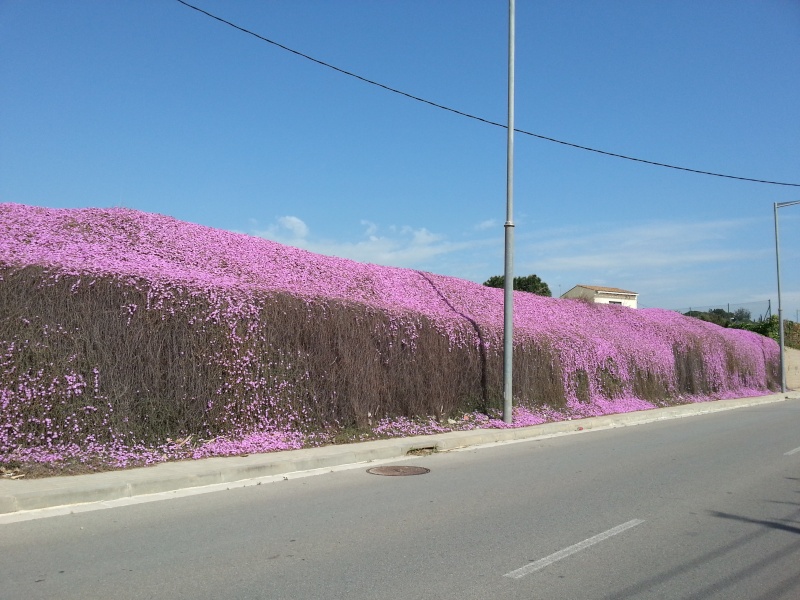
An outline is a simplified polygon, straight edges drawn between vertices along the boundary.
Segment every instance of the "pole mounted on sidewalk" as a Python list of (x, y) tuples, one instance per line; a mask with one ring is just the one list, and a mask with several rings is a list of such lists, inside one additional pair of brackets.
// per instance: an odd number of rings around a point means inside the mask
[(515, 33), (515, 0), (509, 0), (508, 74), (508, 115), (507, 138), (507, 182), (505, 236), (504, 295), (504, 389), (503, 420), (506, 424), (512, 422), (513, 391), (512, 387), (513, 365), (513, 238), (514, 231), (513, 214), (514, 110)]
[(784, 207), (800, 204), (800, 200), (796, 201), (773, 203), (774, 215), (776, 252), (777, 282), (778, 304), (779, 335), (780, 355), (781, 387), (781, 392), (787, 392), (785, 362), (784, 327), (782, 312), (780, 269), (779, 232), (778, 221), (778, 209)]

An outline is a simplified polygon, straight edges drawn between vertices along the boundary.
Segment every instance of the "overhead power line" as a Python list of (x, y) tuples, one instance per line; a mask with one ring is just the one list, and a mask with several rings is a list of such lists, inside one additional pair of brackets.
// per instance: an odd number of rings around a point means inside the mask
[[(506, 125), (452, 108), (411, 94), (364, 77), (313, 57), (293, 49), (222, 18), (183, 0), (175, 1), (206, 16), (281, 49), (360, 81), (425, 104), (471, 119), (490, 125), (506, 129)], [(665, 168), (705, 175), (742, 181), (781, 186), (800, 187), (800, 183), (780, 182), (719, 173), (653, 161), (612, 152), (565, 141), (516, 128), (515, 132), (543, 140), (590, 152)]]

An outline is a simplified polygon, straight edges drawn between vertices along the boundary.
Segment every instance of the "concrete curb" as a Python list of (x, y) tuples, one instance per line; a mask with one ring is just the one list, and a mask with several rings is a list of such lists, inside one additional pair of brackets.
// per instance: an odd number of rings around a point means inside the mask
[(245, 456), (212, 458), (203, 460), (166, 463), (148, 467), (86, 475), (58, 477), (34, 480), (0, 479), (0, 515), (70, 505), (114, 500), (266, 477), (372, 461), (404, 458), (412, 451), (429, 449), (438, 451), (500, 443), (509, 443), (653, 422), (789, 400), (800, 400), (800, 391), (765, 396), (707, 402), (629, 413), (550, 423), (522, 428), (461, 431), (432, 435), (401, 438)]

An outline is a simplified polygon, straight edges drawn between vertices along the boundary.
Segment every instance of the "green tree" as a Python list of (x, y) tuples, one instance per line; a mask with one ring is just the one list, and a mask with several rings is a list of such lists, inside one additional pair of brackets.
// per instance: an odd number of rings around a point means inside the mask
[(733, 318), (733, 313), (728, 312), (721, 308), (715, 308), (708, 312), (708, 320), (722, 326), (726, 326), (729, 325)]
[(689, 311), (683, 315), (697, 318), (704, 321), (710, 322), (723, 327), (729, 327), (734, 317), (733, 313), (728, 312), (721, 308), (717, 308), (706, 312), (696, 311)]
[(800, 350), (800, 323), (795, 322), (788, 320), (784, 320), (784, 332), (785, 336), (784, 340), (787, 347), (789, 347)]
[[(543, 296), (551, 297), (552, 293), (548, 285), (535, 274), (521, 277), (515, 277), (513, 280), (513, 288), (514, 290), (527, 292)], [(497, 275), (489, 278), (483, 285), (496, 288), (504, 288), (505, 279), (503, 275)]]

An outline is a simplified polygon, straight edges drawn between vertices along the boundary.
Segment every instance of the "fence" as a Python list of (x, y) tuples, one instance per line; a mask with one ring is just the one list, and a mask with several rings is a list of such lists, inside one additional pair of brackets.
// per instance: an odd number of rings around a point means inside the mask
[[(693, 306), (686, 308), (672, 309), (683, 314), (690, 314), (694, 317), (704, 313), (718, 316), (722, 319), (735, 322), (760, 322), (769, 319), (773, 313), (771, 299), (758, 302), (742, 303), (730, 303), (700, 306)], [(783, 318), (787, 318), (786, 313)]]

